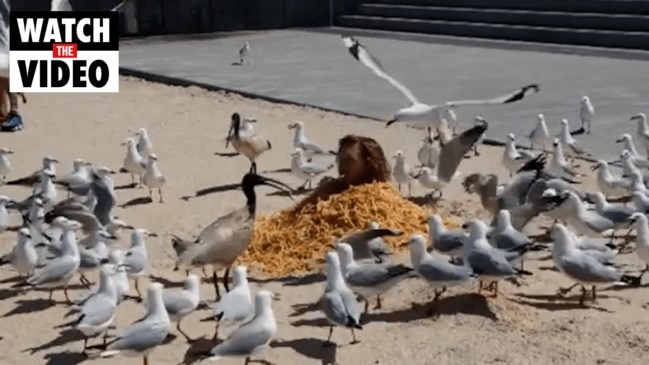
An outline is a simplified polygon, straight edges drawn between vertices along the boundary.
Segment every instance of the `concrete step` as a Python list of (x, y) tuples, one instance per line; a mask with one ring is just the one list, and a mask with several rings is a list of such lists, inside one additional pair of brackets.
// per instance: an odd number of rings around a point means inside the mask
[(566, 12), (573, 13), (578, 12), (593, 13), (614, 14), (649, 15), (649, 1), (645, 0), (371, 0), (372, 3), (388, 4), (395, 5), (418, 5), (459, 8), (511, 9), (542, 11), (547, 11)]
[(496, 9), (462, 8), (455, 8), (431, 6), (396, 5), (386, 4), (366, 3), (359, 6), (358, 15), (385, 17), (412, 18), (423, 19), (504, 24), (567, 28), (579, 28), (605, 30), (638, 31), (649, 31), (649, 15), (602, 14), (592, 13), (573, 13), (542, 11)]
[(602, 47), (649, 50), (649, 33), (643, 32), (610, 31), (590, 29), (555, 28), (517, 25), (493, 24), (486, 23), (398, 18), (390, 17), (378, 17), (358, 15), (347, 15), (336, 18), (336, 25), (346, 27), (432, 34), (522, 41)]

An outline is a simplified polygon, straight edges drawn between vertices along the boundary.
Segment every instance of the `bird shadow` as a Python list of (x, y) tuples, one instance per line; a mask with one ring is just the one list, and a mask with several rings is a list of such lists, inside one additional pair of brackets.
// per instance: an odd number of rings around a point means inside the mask
[(114, 187), (114, 190), (122, 190), (135, 188), (139, 185), (136, 183), (127, 183), (129, 184), (125, 184), (117, 186)]
[(428, 196), (410, 196), (405, 199), (417, 205), (422, 206), (434, 206), (443, 199), (441, 198), (436, 198), (426, 195)]
[(293, 313), (289, 314), (289, 317), (297, 317), (310, 312), (315, 312), (320, 310), (320, 302), (318, 301), (316, 302), (295, 304), (291, 306), (293, 310)]
[(270, 348), (290, 348), (302, 355), (311, 359), (319, 360), (321, 364), (325, 365), (336, 364), (337, 346), (327, 346), (327, 342), (323, 340), (314, 338), (303, 338), (289, 341), (277, 341), (270, 344)]
[(297, 327), (301, 327), (305, 326), (312, 327), (325, 327), (329, 326), (329, 325), (328, 321), (324, 318), (314, 318), (312, 319), (301, 319), (290, 323), (292, 326)]
[(30, 352), (30, 354), (34, 354), (38, 352), (65, 345), (69, 343), (77, 341), (81, 341), (84, 339), (83, 334), (79, 331), (72, 328), (68, 328), (59, 333), (57, 337), (50, 341), (46, 343), (36, 347), (26, 349), (22, 352)]
[(214, 155), (221, 157), (234, 157), (239, 155), (239, 153), (235, 152), (215, 152)]
[(4, 318), (9, 317), (21, 314), (26, 314), (34, 312), (41, 311), (45, 310), (56, 304), (68, 304), (63, 302), (52, 302), (46, 299), (33, 299), (29, 300), (20, 300), (16, 301), (16, 307), (11, 310), (3, 315)]
[(20, 294), (22, 292), (18, 290), (6, 289), (0, 289), (0, 301), (8, 299), (16, 296)]
[[(550, 311), (573, 310), (584, 310), (593, 309), (601, 312), (610, 313), (613, 312), (605, 308), (593, 305), (583, 305), (579, 303), (580, 295), (562, 296), (543, 294), (516, 294), (517, 299), (511, 299), (516, 303)], [(598, 295), (598, 298), (609, 298), (609, 296)]]
[(12, 277), (11, 277), (1, 280), (0, 279), (0, 284), (14, 283), (18, 283), (23, 281), (26, 280), (22, 277), (17, 275)]
[(262, 173), (266, 174), (267, 173), (290, 173), (291, 171), (291, 169), (289, 168), (278, 168), (280, 169), (266, 170), (262, 171)]
[(541, 271), (546, 271), (559, 272), (559, 270), (554, 266), (544, 266), (537, 268)]
[(185, 353), (183, 360), (180, 364), (186, 365), (190, 365), (200, 361), (205, 358), (210, 356), (210, 350), (221, 341), (218, 340), (214, 343), (211, 338), (203, 337), (198, 338), (191, 342), (189, 347)]
[(122, 208), (126, 208), (151, 203), (154, 201), (149, 197), (139, 197), (130, 200), (123, 204), (119, 206)]
[(147, 277), (153, 282), (158, 282), (164, 285), (165, 288), (173, 288), (182, 287), (184, 282), (182, 281), (178, 282), (172, 281), (166, 278), (160, 276), (152, 275), (152, 274)]
[(193, 196), (189, 195), (181, 197), (181, 199), (187, 201), (191, 199), (211, 194), (239, 189), (241, 185), (238, 183), (232, 183), (216, 186), (210, 187), (197, 190)]
[(88, 359), (88, 357), (82, 353), (76, 353), (68, 351), (63, 352), (46, 354), (43, 359), (48, 361), (44, 365), (76, 365), (81, 363)]
[(231, 66), (241, 66), (244, 65), (240, 62), (233, 62), (232, 61)]
[(252, 277), (248, 278), (249, 282), (258, 283), (263, 284), (271, 282), (278, 282), (285, 286), (297, 286), (308, 285), (320, 282), (324, 282), (326, 280), (326, 276), (322, 273), (311, 273), (306, 275), (300, 276), (295, 276), (291, 275), (283, 277), (277, 278), (268, 278), (260, 279)]
[(378, 321), (390, 323), (408, 322), (435, 316), (462, 314), (480, 316), (495, 321), (499, 318), (490, 308), (487, 298), (479, 294), (473, 293), (466, 293), (454, 296), (442, 297), (441, 299), (420, 305), (415, 304), (413, 308), (408, 308), (391, 312), (371, 313), (361, 318), (365, 323)]

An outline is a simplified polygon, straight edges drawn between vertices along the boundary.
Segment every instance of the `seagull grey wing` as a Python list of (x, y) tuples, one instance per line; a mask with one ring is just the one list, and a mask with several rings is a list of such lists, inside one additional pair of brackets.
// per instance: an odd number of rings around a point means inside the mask
[(115, 315), (116, 303), (110, 300), (106, 295), (93, 295), (86, 300), (82, 308), (83, 321), (90, 324), (99, 325), (107, 322)]
[(82, 268), (89, 269), (99, 267), (101, 264), (101, 262), (104, 258), (95, 251), (86, 249), (80, 249), (79, 253), (80, 257), (80, 267)]
[(460, 163), (463, 159), (465, 154), (476, 144), (487, 128), (486, 122), (471, 128), (465, 131), (461, 134), (455, 137), (441, 149), (440, 154), (438, 170), (437, 174), (440, 181), (448, 183), (455, 174)]
[(60, 212), (60, 215), (72, 220), (79, 222), (82, 226), (83, 231), (88, 234), (88, 233), (93, 232), (99, 230), (102, 226), (94, 214), (85, 210), (73, 210), (67, 211)]
[(464, 240), (468, 237), (463, 231), (447, 231), (440, 234), (438, 239), (433, 243), (433, 248), (441, 252), (448, 252), (457, 250), (462, 248)]
[(470, 266), (477, 275), (492, 275), (496, 276), (515, 275), (516, 272), (502, 252), (494, 250), (472, 250), (468, 255), (467, 260)]
[(455, 107), (453, 106), (476, 105), (485, 105), (506, 104), (515, 102), (523, 99), (527, 96), (534, 93), (538, 92), (540, 89), (537, 84), (531, 84), (522, 87), (510, 93), (496, 97), (491, 99), (475, 100), (471, 100), (455, 101), (448, 102), (444, 105)]
[(322, 303), (324, 313), (328, 320), (339, 325), (345, 326), (348, 324), (350, 316), (345, 307), (345, 305), (339, 292), (335, 291), (325, 293)]
[(301, 148), (306, 151), (317, 154), (329, 154), (329, 152), (328, 151), (313, 143), (307, 140), (308, 141), (305, 141), (301, 142)]
[(621, 274), (614, 269), (601, 263), (589, 255), (585, 254), (575, 254), (577, 255), (564, 256), (560, 258), (561, 268), (566, 274), (579, 281), (586, 283), (605, 283), (620, 280)]
[(375, 287), (397, 277), (404, 275), (412, 271), (413, 270), (403, 265), (393, 265), (387, 266), (376, 264), (369, 264), (365, 265), (361, 265), (351, 270), (345, 275), (345, 279), (350, 286), (359, 287)]
[(321, 174), (329, 170), (332, 166), (327, 166), (314, 163), (310, 163), (306, 162), (300, 166), (300, 169), (305, 173), (311, 176), (316, 176)]
[(193, 304), (184, 291), (179, 290), (177, 291), (167, 291), (163, 292), (163, 299), (165, 307), (169, 315), (176, 315), (185, 311), (192, 308)]
[(514, 229), (514, 230), (509, 229), (505, 231), (500, 233), (496, 238), (496, 247), (500, 249), (508, 251), (521, 249), (525, 246), (529, 246), (532, 242), (529, 238), (520, 232)]
[(528, 161), (533, 159), (537, 156), (535, 153), (525, 150), (518, 150), (519, 154), (521, 155), (524, 160)]
[(485, 180), (484, 187), (487, 196), (493, 197), (497, 196), (498, 183), (498, 179), (497, 175), (493, 174), (489, 174), (485, 176)]
[(387, 236), (400, 236), (402, 233), (402, 231), (394, 229), (376, 228), (378, 229), (367, 229), (363, 231), (351, 233), (339, 239), (338, 242), (343, 242), (352, 245), (372, 240), (376, 238)]
[(432, 281), (437, 281), (441, 282), (448, 281), (455, 281), (467, 279), (473, 275), (473, 271), (470, 267), (454, 265), (444, 260), (435, 258), (433, 259), (424, 261), (419, 265), (418, 273), (427, 280)]
[(413, 104), (421, 104), (411, 91), (387, 73), (377, 59), (361, 44), (353, 37), (343, 37), (343, 42), (352, 56), (358, 61), (371, 70), (378, 76), (386, 80), (396, 88)]
[(600, 233), (610, 229), (614, 229), (615, 225), (613, 221), (595, 212), (587, 211), (585, 213), (584, 221), (587, 226), (593, 230)]
[(27, 280), (31, 285), (39, 285), (58, 282), (70, 277), (76, 273), (77, 263), (75, 263), (72, 257), (66, 256), (56, 258), (46, 262), (45, 266), (43, 267)]
[(271, 341), (273, 334), (269, 330), (257, 325), (258, 322), (253, 320), (243, 325), (232, 332), (225, 341), (214, 347), (211, 351), (212, 355), (219, 356), (237, 356), (246, 357), (248, 356), (260, 347), (265, 346)]
[(141, 321), (136, 323), (125, 329), (124, 333), (118, 336), (113, 342), (108, 345), (107, 349), (112, 350), (128, 350), (138, 352), (143, 352), (162, 343), (169, 333), (169, 329), (167, 324), (161, 321), (154, 322), (147, 319)]
[(110, 223), (112, 219), (111, 214), (112, 210), (116, 203), (115, 197), (110, 188), (106, 184), (105, 182), (100, 179), (96, 179), (92, 184), (92, 191), (97, 199), (97, 201), (93, 212), (96, 217), (101, 225), (106, 226)]
[(603, 216), (608, 219), (617, 224), (628, 222), (630, 221), (631, 216), (634, 212), (630, 210), (625, 209), (621, 207), (614, 207), (604, 212)]

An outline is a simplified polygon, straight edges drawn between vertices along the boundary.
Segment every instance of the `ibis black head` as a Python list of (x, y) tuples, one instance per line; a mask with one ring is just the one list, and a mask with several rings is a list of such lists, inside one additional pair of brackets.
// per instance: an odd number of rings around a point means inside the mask
[(280, 181), (270, 178), (259, 175), (255, 173), (247, 173), (243, 178), (241, 184), (244, 192), (248, 197), (251, 192), (254, 193), (254, 187), (260, 185), (265, 185), (273, 187), (276, 189), (284, 191), (288, 193), (291, 198), (292, 188)]

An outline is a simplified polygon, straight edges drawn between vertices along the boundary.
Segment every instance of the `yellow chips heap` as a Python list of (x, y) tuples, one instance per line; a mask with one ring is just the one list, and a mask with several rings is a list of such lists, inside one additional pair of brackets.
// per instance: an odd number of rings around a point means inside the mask
[(395, 188), (388, 183), (377, 182), (370, 184), (353, 186), (339, 194), (333, 195), (314, 204), (307, 205), (298, 212), (288, 210), (257, 218), (252, 243), (241, 261), (244, 264), (256, 267), (271, 275), (278, 276), (311, 271), (319, 267), (317, 263), (322, 261), (331, 244), (337, 239), (349, 233), (366, 229), (370, 221), (377, 221), (381, 227), (398, 229), (404, 232), (402, 236), (385, 240), (396, 250), (401, 242), (405, 242), (411, 234), (428, 232), (426, 218), (430, 213), (423, 208), (403, 198)]

